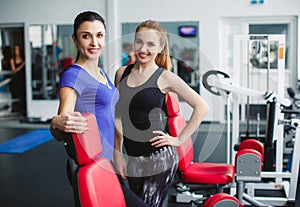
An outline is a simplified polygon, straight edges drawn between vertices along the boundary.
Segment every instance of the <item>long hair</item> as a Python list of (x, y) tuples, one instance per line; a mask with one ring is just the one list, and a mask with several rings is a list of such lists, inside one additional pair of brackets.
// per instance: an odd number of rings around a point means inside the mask
[[(95, 12), (91, 11), (86, 11), (77, 15), (77, 16), (74, 21), (73, 28), (73, 34), (75, 39), (77, 39), (77, 31), (80, 26), (83, 22), (89, 21), (91, 22), (97, 20), (101, 21), (103, 24), (105, 29), (106, 29), (105, 22), (104, 18), (102, 16)], [(75, 62), (78, 60), (79, 56), (79, 52), (77, 52), (77, 56), (76, 57)]]
[(147, 28), (156, 30), (160, 38), (160, 43), (163, 48), (162, 52), (157, 55), (155, 59), (156, 64), (161, 67), (167, 70), (170, 70), (172, 66), (169, 51), (169, 47), (167, 33), (165, 29), (159, 22), (152, 20), (146, 20), (138, 25), (135, 32), (137, 33), (141, 28)]

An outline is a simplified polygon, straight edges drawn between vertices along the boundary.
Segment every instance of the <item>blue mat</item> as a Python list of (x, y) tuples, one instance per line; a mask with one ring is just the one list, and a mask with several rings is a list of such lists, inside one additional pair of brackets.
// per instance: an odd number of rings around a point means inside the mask
[(40, 130), (35, 130), (10, 140), (4, 142), (0, 144), (0, 153), (15, 154), (21, 154), (36, 147), (49, 141), (53, 139), (53, 137), (48, 129), (42, 129)]

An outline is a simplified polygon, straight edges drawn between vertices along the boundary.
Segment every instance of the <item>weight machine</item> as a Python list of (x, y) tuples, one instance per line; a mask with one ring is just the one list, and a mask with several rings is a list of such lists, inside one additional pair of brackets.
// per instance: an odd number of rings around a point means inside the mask
[[(6, 91), (0, 91), (0, 118), (4, 118), (12, 116), (17, 116), (20, 114), (17, 112), (12, 112), (11, 109), (13, 103), (20, 101), (17, 99), (13, 99), (11, 96), (10, 92)], [(6, 86), (11, 82), (12, 77), (12, 72), (10, 71), (1, 71), (0, 69), (0, 76), (8, 76), (10, 77), (6, 77), (4, 80), (0, 81), (0, 88)]]
[[(208, 72), (203, 75), (203, 85), (207, 90), (216, 95), (226, 94), (227, 102), (227, 142), (228, 162), (233, 164), (233, 158), (235, 157), (234, 146), (240, 142), (239, 125), (239, 118), (240, 112), (239, 106), (241, 102), (240, 95), (248, 97), (254, 97), (261, 101), (267, 102), (268, 108), (272, 113), (268, 113), (268, 134), (271, 145), (276, 140), (276, 146), (275, 153), (276, 157), (275, 166), (275, 171), (270, 170), (261, 172), (261, 178), (269, 180), (266, 182), (250, 183), (245, 183), (245, 190), (247, 190), (247, 198), (270, 205), (279, 206), (285, 206), (295, 202), (297, 186), (299, 166), (300, 138), (300, 130), (299, 132), (300, 123), (298, 119), (284, 120), (281, 106), (290, 106), (290, 100), (284, 98), (284, 44), (285, 39), (283, 35), (265, 35), (254, 37), (250, 35), (246, 36), (239, 36), (234, 39), (235, 48), (241, 49), (240, 41), (248, 41), (247, 47), (251, 41), (259, 39), (267, 40), (269, 46), (269, 41), (278, 41), (277, 62), (278, 83), (276, 92), (271, 92), (269, 89), (270, 82), (267, 83), (267, 88), (266, 92), (251, 89), (247, 87), (243, 87), (238, 84), (234, 84), (233, 80), (239, 84), (239, 80), (230, 79), (229, 75), (222, 71), (213, 70)], [(290, 172), (283, 172), (283, 150), (284, 136), (283, 125), (288, 125), (296, 128), (296, 136), (292, 161), (292, 167)], [(266, 195), (258, 196), (258, 192), (264, 191), (269, 191), (273, 195)], [(230, 112), (232, 112), (232, 134), (230, 131)], [(234, 76), (240, 78), (239, 70), (235, 70)], [(240, 58), (240, 51), (233, 54)], [(235, 67), (240, 66), (234, 60)], [(253, 45), (251, 42), (252, 49), (255, 49)], [(268, 75), (270, 67), (268, 67)]]
[[(292, 167), (290, 172), (283, 172), (282, 167), (280, 170), (277, 166), (283, 166), (279, 161), (282, 161), (283, 149), (283, 144), (283, 134), (277, 134), (276, 154), (276, 171), (264, 171), (260, 174), (262, 178), (274, 179), (274, 182), (246, 183), (246, 188), (249, 196), (258, 201), (266, 204), (280, 206), (286, 206), (287, 203), (295, 201), (296, 195), (300, 155), (300, 119), (285, 120), (278, 117), (280, 117), (277, 113), (281, 113), (280, 105), (288, 106), (292, 103), (288, 100), (279, 96), (274, 92), (261, 92), (250, 89), (237, 86), (232, 83), (230, 77), (225, 73), (220, 71), (212, 70), (203, 75), (203, 84), (207, 89), (215, 94), (221, 94), (221, 91), (226, 92), (229, 101), (231, 93), (246, 94), (255, 97), (263, 99), (271, 104), (275, 104), (276, 108), (276, 113), (273, 120), (274, 126), (272, 130), (274, 135), (277, 129), (287, 124), (296, 128), (296, 132), (293, 157), (292, 162)], [(279, 197), (262, 196), (256, 197), (254, 190), (282, 191), (283, 196)], [(230, 161), (234, 157), (235, 153), (233, 150), (234, 146), (239, 143), (239, 140), (234, 141), (233, 136), (229, 131), (228, 136), (228, 153), (231, 153)], [(232, 126), (240, 124), (238, 123), (232, 122)], [(237, 103), (233, 101), (233, 105)], [(277, 157), (281, 157), (278, 160)], [(228, 106), (227, 110), (229, 110)]]
[[(234, 37), (233, 64), (232, 80), (226, 72), (214, 70), (209, 71), (203, 75), (203, 85), (207, 90), (216, 95), (220, 95), (225, 94), (227, 106), (227, 141), (228, 163), (232, 164), (236, 153), (233, 149), (240, 141), (240, 120), (245, 121), (244, 112), (246, 111), (243, 104), (247, 97), (247, 104), (249, 107), (249, 97), (253, 97), (262, 103), (267, 103), (267, 125), (265, 145), (267, 150), (273, 147), (273, 154), (266, 150), (266, 155), (271, 154), (276, 161), (266, 158), (263, 168), (269, 165), (266, 171), (264, 168), (261, 174), (262, 182), (245, 183), (245, 189), (249, 197), (254, 200), (265, 204), (277, 206), (287, 206), (295, 201), (299, 168), (300, 130), (299, 128), (300, 120), (296, 118), (285, 120), (284, 115), (285, 111), (281, 106), (291, 106), (290, 100), (284, 98), (285, 66), (284, 52), (285, 52), (285, 35), (237, 35)], [(287, 125), (296, 129), (295, 141), (293, 149), (293, 157), (291, 171), (283, 171), (284, 126), (288, 126)], [(257, 79), (252, 87), (260, 84), (258, 78), (260, 72), (266, 75), (267, 79), (261, 82), (266, 83), (265, 88), (261, 87), (256, 90), (252, 89), (249, 76), (252, 75)], [(265, 56), (267, 59), (263, 67), (259, 62), (261, 59), (255, 58), (262, 50), (262, 44), (266, 45)], [(273, 53), (276, 54), (276, 64), (271, 65), (270, 54), (271, 42), (273, 46)], [(275, 84), (270, 80), (276, 78)], [(249, 120), (247, 118), (247, 128), (249, 124)], [(270, 196), (265, 192), (269, 192)], [(247, 51), (245, 56), (244, 51)], [(271, 92), (271, 87), (274, 92)], [(233, 192), (236, 189), (232, 188)], [(255, 70), (249, 71), (254, 68)]]

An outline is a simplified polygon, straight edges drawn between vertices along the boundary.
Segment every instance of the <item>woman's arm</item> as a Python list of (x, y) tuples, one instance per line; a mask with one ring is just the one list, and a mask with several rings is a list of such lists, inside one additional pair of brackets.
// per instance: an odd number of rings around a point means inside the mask
[(126, 178), (127, 173), (126, 165), (126, 161), (124, 158), (122, 149), (123, 145), (123, 140), (122, 127), (121, 120), (120, 118), (116, 118), (115, 121), (115, 129), (114, 148), (114, 163), (116, 171), (120, 174), (122, 178)]
[(21, 65), (17, 67), (15, 65), (13, 58), (11, 58), (10, 61), (11, 69), (13, 73), (16, 73), (22, 69), (25, 65), (25, 61), (22, 61)]
[[(116, 171), (120, 174), (122, 178), (126, 178), (127, 173), (126, 165), (126, 161), (124, 158), (122, 150), (123, 146), (123, 141), (122, 124), (121, 119), (116, 113), (115, 123), (115, 127), (114, 146), (114, 160), (113, 160), (115, 167)], [(120, 80), (125, 70), (126, 66), (125, 66), (118, 69), (115, 75), (115, 85), (117, 88), (118, 84), (119, 86)]]
[(79, 134), (86, 130), (87, 130), (87, 126), (86, 119), (78, 112), (74, 112), (77, 95), (74, 89), (73, 89), (69, 87), (64, 87), (59, 90), (60, 96), (60, 100), (58, 114), (52, 118), (50, 126), (50, 130), (52, 134), (58, 141), (62, 141), (67, 133), (77, 133)]
[(184, 82), (180, 77), (169, 71), (165, 71), (162, 75), (162, 77), (158, 79), (158, 84), (162, 91), (167, 92), (171, 91), (174, 92), (189, 104), (193, 109), (191, 117), (186, 126), (181, 132), (177, 138), (172, 137), (167, 135), (160, 131), (153, 132), (159, 136), (157, 136), (150, 140), (154, 146), (158, 147), (166, 145), (171, 145), (178, 146), (180, 145), (197, 130), (200, 124), (203, 120), (209, 109), (207, 104), (205, 100), (197, 93)]

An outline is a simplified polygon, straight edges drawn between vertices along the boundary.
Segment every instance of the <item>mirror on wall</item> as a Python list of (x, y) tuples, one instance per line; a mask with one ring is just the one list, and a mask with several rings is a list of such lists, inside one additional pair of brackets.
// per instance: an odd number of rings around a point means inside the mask
[[(2, 50), (2, 52), (0, 55), (2, 60), (6, 58), (4, 53), (3, 52), (3, 48), (10, 48), (9, 50), (10, 58), (12, 54), (12, 50), (15, 45), (19, 45), (24, 53), (24, 28), (23, 24), (15, 24), (1, 25), (0, 23), (0, 46)], [(0, 71), (10, 71), (9, 65), (8, 67), (7, 64), (4, 64), (3, 61), (2, 62), (2, 63), (0, 66)]]
[[(199, 23), (195, 21), (190, 21), (186, 22), (161, 22), (167, 31), (168, 35), (169, 43), (170, 54), (172, 62), (172, 71), (177, 74), (192, 88), (199, 93), (200, 82), (199, 71), (199, 27)], [(139, 23), (122, 23), (122, 65), (125, 65), (134, 62), (133, 46), (134, 36), (135, 30)]]
[[(21, 90), (26, 88), (25, 79), (21, 78), (22, 74), (17, 76), (23, 80), (21, 81), (15, 81), (20, 79), (15, 78), (14, 84), (12, 81), (13, 74), (12, 69), (12, 65), (11, 60), (13, 60), (15, 66), (19, 66), (19, 62), (15, 62), (16, 58), (15, 47), (18, 47), (19, 54), (21, 58), (17, 60), (21, 62), (20, 65), (24, 65), (23, 63), (25, 59), (24, 40), (24, 24), (12, 23), (14, 24), (0, 24), (0, 46), (1, 50), (0, 57), (1, 61), (0, 68), (0, 116), (11, 114), (14, 112), (18, 113), (21, 109), (21, 107), (24, 112), (25, 104), (24, 102), (26, 97), (25, 94), (25, 90)], [(25, 74), (25, 65), (20, 71), (20, 73)], [(20, 105), (22, 100), (22, 106)]]
[(44, 25), (30, 25), (28, 33), (29, 33), (30, 48), (31, 54), (31, 79), (32, 99), (36, 100), (53, 99), (57, 99), (57, 86), (59, 82), (59, 74), (68, 66), (73, 63), (76, 52), (73, 42), (72, 37), (73, 29), (72, 25), (65, 25), (48, 24)]

